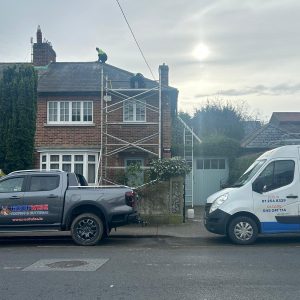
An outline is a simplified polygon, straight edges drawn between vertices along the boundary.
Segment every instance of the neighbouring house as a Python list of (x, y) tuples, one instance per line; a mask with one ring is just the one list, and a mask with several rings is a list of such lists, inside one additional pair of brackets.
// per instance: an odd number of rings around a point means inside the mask
[[(35, 167), (43, 169), (59, 169), (83, 174), (92, 185), (100, 178), (106, 182), (113, 181), (124, 175), (124, 170), (133, 163), (139, 164), (142, 168), (146, 167), (152, 158), (170, 158), (172, 117), (176, 116), (178, 90), (169, 86), (168, 73), (168, 66), (164, 64), (159, 67), (160, 78), (159, 82), (145, 78), (140, 74), (135, 74), (108, 64), (103, 64), (96, 62), (56, 62), (56, 54), (49, 42), (43, 42), (41, 28), (37, 29), (37, 41), (33, 46), (33, 63), (38, 71), (38, 80), (37, 121), (35, 141)], [(143, 183), (143, 171), (139, 179), (139, 183)]]
[(256, 152), (263, 152), (270, 149), (281, 146), (286, 145), (300, 144), (300, 112), (274, 112), (271, 117), (269, 123), (265, 125), (256, 131), (251, 134), (242, 141), (241, 146), (246, 150), (251, 153)]

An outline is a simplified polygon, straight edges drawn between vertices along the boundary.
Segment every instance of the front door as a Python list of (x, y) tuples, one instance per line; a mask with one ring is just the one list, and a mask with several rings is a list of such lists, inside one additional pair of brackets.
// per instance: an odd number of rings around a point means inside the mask
[(60, 175), (42, 175), (38, 174), (29, 176), (28, 182), (24, 196), (24, 208), (26, 208), (28, 222), (32, 225), (58, 225), (61, 221), (62, 214), (63, 208), (63, 197), (61, 189), (60, 179)]
[(298, 161), (294, 159), (287, 159), (283, 160), (275, 160), (269, 163), (261, 173), (255, 180), (252, 185), (253, 192), (254, 208), (255, 213), (261, 222), (262, 233), (292, 232), (296, 232), (300, 231), (300, 222), (298, 209), (299, 205), (299, 184)]
[(12, 226), (19, 225), (20, 213), (20, 209), (23, 205), (23, 200), (25, 184), (25, 176), (15, 176), (17, 177), (2, 179), (0, 182), (0, 226)]

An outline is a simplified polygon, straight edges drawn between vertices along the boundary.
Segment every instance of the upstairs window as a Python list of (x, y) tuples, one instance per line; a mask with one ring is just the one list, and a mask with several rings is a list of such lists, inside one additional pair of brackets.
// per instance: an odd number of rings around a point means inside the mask
[(146, 102), (144, 101), (130, 100), (126, 100), (125, 102), (124, 100), (123, 115), (123, 121), (126, 122), (146, 122)]
[(83, 123), (84, 124), (93, 122), (93, 101), (49, 101), (48, 104), (47, 114), (47, 118), (48, 124), (79, 124)]

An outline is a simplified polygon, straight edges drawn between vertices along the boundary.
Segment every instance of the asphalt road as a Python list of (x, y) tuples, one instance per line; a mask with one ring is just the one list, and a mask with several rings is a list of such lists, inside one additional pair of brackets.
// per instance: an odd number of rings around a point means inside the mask
[(39, 237), (0, 237), (0, 299), (142, 299), (286, 299), (300, 299), (300, 236), (281, 236), (262, 238), (253, 246), (236, 246), (229, 243), (225, 238), (217, 236), (201, 238), (146, 237), (115, 236), (94, 247), (83, 247), (75, 246), (70, 238), (65, 236)]

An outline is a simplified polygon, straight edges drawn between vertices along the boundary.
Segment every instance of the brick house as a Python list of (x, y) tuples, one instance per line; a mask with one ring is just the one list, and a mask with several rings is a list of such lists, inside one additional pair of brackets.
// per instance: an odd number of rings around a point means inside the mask
[(37, 41), (33, 46), (33, 63), (38, 71), (39, 76), (38, 83), (37, 118), (35, 142), (35, 167), (43, 169), (60, 169), (76, 172), (84, 175), (91, 184), (101, 178), (113, 181), (132, 163), (137, 163), (146, 168), (150, 160), (159, 157), (164, 158), (170, 157), (172, 118), (177, 114), (177, 103), (178, 93), (177, 89), (170, 87), (168, 80), (168, 66), (164, 64), (159, 67), (160, 80), (157, 82), (107, 64), (103, 64), (96, 62), (56, 62), (56, 54), (49, 42), (42, 41), (42, 33), (39, 27), (37, 33)]

